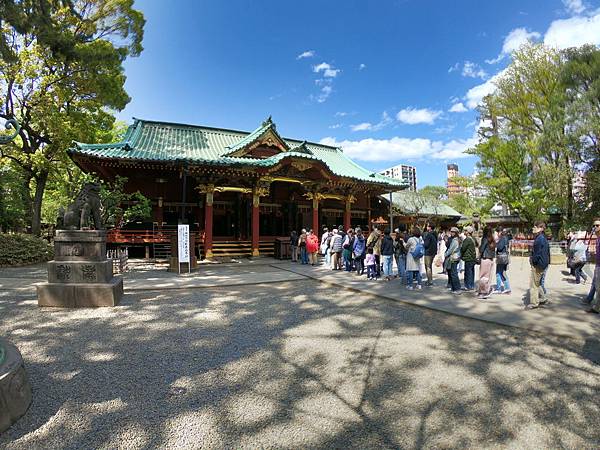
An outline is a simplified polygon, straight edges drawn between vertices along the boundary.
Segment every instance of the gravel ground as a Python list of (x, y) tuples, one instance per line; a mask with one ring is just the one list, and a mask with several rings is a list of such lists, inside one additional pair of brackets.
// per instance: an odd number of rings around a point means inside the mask
[(37, 309), (34, 293), (0, 292), (0, 333), (16, 343), (25, 358), (35, 400), (27, 414), (0, 438), (1, 449), (101, 448), (469, 448), (551, 448), (596, 449), (600, 440), (600, 346), (597, 341), (561, 340), (364, 296), (308, 280), (266, 285), (207, 289), (138, 292), (126, 295), (122, 307), (78, 310)]

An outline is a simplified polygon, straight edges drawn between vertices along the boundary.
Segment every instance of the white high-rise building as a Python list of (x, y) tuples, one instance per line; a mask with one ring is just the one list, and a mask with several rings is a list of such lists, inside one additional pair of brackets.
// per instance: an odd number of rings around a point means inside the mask
[(417, 191), (417, 184), (416, 167), (407, 165), (399, 165), (386, 169), (380, 172), (380, 174), (407, 182), (409, 185), (408, 190), (413, 191)]

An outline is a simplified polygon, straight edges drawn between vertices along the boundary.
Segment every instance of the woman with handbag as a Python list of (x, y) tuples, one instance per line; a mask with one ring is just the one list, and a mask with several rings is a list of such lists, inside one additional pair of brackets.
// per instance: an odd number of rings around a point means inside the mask
[(495, 242), (492, 230), (490, 227), (486, 227), (483, 232), (483, 235), (480, 246), (480, 275), (478, 287), (478, 299), (485, 299), (489, 298), (491, 290), (490, 287), (490, 279), (491, 277), (495, 254)]
[(509, 248), (507, 234), (507, 230), (503, 229), (500, 233), (500, 237), (496, 245), (496, 287), (492, 294), (510, 294), (511, 290), (509, 280), (506, 273), (509, 262)]

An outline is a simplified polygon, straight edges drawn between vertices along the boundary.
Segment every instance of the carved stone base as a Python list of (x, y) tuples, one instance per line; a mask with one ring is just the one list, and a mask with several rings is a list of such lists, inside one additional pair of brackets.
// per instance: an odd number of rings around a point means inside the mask
[(18, 419), (25, 414), (32, 400), (31, 389), (26, 374), (22, 358), (18, 349), (7, 341), (0, 338), (0, 433), (6, 430)]
[(123, 295), (123, 279), (120, 277), (114, 277), (107, 283), (74, 283), (70, 284), (58, 283), (45, 283), (37, 285), (38, 302), (38, 306), (61, 307), (69, 308), (88, 307), (117, 306)]

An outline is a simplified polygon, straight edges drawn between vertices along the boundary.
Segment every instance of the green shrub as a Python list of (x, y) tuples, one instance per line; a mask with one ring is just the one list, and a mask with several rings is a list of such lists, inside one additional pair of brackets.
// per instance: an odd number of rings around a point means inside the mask
[(0, 234), (0, 267), (5, 266), (16, 266), (36, 263), (46, 261), (53, 257), (53, 248), (48, 242), (36, 236), (25, 234)]

